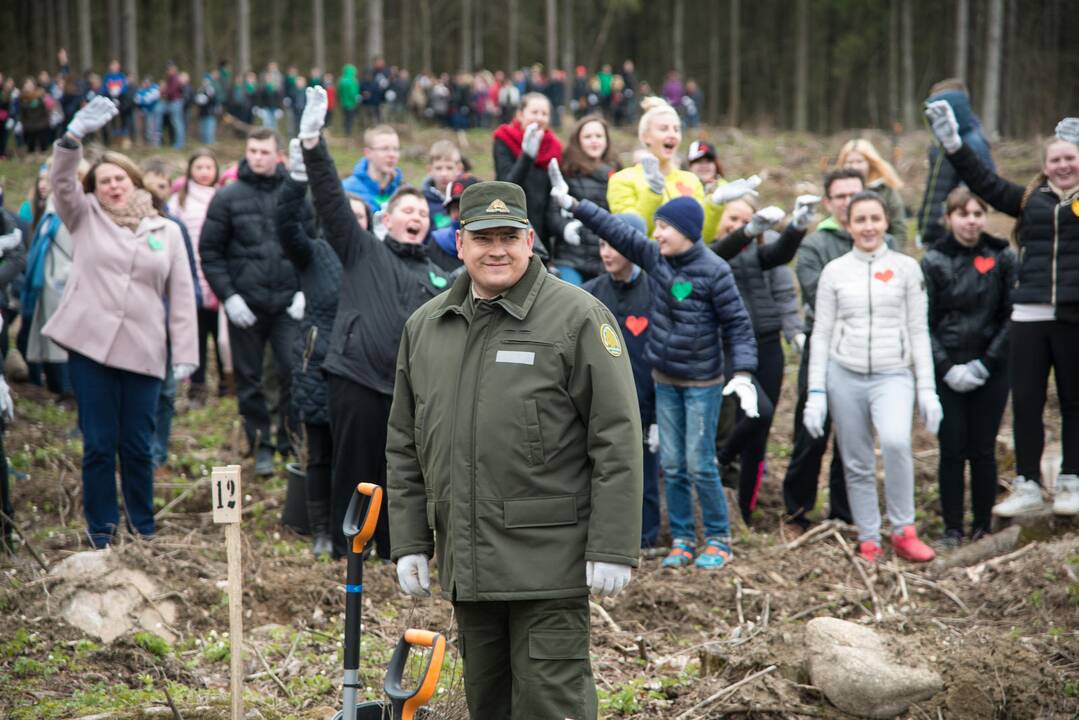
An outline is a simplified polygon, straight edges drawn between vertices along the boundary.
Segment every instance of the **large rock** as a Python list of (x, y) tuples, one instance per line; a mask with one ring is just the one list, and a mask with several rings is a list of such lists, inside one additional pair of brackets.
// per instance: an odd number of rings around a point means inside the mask
[(929, 699), (943, 689), (942, 677), (931, 670), (897, 664), (881, 636), (870, 628), (835, 618), (821, 617), (811, 620), (806, 627), (807, 664), (811, 680), (837, 708), (854, 715), (869, 718), (892, 718), (902, 713), (913, 703)]
[(169, 642), (175, 641), (175, 636), (167, 627), (176, 620), (176, 607), (171, 601), (153, 601), (161, 593), (154, 582), (142, 571), (124, 566), (112, 551), (89, 551), (72, 555), (56, 565), (50, 573), (65, 581), (53, 591), (61, 603), (61, 615), (65, 621), (107, 644), (137, 627), (156, 634)]

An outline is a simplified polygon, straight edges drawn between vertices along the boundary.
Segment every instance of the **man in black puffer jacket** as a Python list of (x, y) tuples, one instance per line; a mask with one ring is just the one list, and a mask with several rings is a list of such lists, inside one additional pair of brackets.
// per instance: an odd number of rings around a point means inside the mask
[[(285, 256), (277, 238), (275, 215), (278, 194), (287, 172), (279, 161), (279, 148), (276, 133), (263, 127), (249, 133), (238, 181), (216, 193), (209, 207), (199, 243), (203, 271), (215, 294), (222, 299), (230, 322), (229, 335), (233, 351), (239, 408), (249, 443), (256, 455), (257, 475), (273, 474), (273, 445), (271, 441), (270, 418), (262, 388), (262, 366), (267, 342), (272, 349), (281, 394), (277, 446), (284, 456), (290, 449), (289, 435), (299, 430), (291, 398), (291, 354), (304, 304), (296, 270)], [(301, 216), (311, 235), (314, 231), (309, 207), (305, 203)]]

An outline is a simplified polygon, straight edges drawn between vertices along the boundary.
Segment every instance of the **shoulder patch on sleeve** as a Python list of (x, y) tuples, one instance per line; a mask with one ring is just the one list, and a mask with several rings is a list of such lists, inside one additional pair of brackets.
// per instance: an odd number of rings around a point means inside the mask
[(608, 323), (603, 323), (600, 328), (600, 338), (602, 343), (609, 354), (614, 357), (620, 357), (623, 352), (622, 344), (619, 336), (616, 330)]

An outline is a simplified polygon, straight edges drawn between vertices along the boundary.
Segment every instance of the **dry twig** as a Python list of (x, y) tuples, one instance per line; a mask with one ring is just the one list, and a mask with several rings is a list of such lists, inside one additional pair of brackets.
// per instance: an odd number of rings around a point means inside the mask
[(774, 671), (777, 669), (777, 665), (771, 665), (765, 669), (749, 675), (737, 682), (725, 687), (682, 713), (678, 716), (677, 720), (682, 720), (701, 708), (711, 704), (732, 694), (734, 690), (756, 679)]
[(845, 553), (864, 583), (870, 595), (873, 608), (873, 617), (879, 623), (883, 618), (879, 600), (874, 585), (854, 554), (853, 551), (846, 541), (838, 531), (833, 529), (831, 533)]

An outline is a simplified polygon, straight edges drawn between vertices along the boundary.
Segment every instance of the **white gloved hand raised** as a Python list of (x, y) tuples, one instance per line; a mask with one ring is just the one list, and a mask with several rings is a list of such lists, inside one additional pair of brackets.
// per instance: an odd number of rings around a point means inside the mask
[(300, 138), (293, 138), (289, 144), (288, 164), (290, 177), (295, 181), (303, 183), (308, 182), (308, 177), (302, 151), (301, 142)]
[(564, 209), (572, 211), (578, 201), (570, 195), (568, 186), (561, 172), (557, 158), (553, 158), (548, 165), (548, 174), (551, 187), (550, 195), (557, 204)]
[(406, 555), (397, 560), (396, 567), (399, 584), (403, 592), (413, 597), (427, 597), (431, 596), (430, 587), (428, 557), (423, 553)]
[(320, 86), (308, 87), (305, 91), (305, 105), (300, 119), (298, 137), (302, 140), (317, 139), (324, 124), (328, 108), (328, 98), (326, 90)]
[(759, 417), (757, 391), (751, 376), (745, 372), (737, 372), (724, 388), (722, 392), (723, 396), (737, 394), (740, 402), (740, 407), (747, 417), (752, 418)]
[(722, 205), (745, 196), (758, 197), (759, 193), (754, 189), (761, 184), (762, 180), (758, 175), (754, 175), (748, 178), (741, 178), (719, 186), (711, 196), (711, 203), (718, 205)]
[(590, 588), (592, 593), (601, 597), (614, 597), (628, 584), (631, 578), (631, 568), (627, 565), (594, 561), (586, 561), (586, 583)]
[(581, 242), (580, 233), (581, 235), (582, 223), (578, 220), (573, 220), (566, 224), (563, 230), (563, 238), (568, 245), (575, 246), (579, 246)]
[(1055, 129), (1055, 133), (1058, 138), (1074, 144), (1079, 145), (1079, 117), (1068, 117), (1061, 120), (1057, 125)]
[(198, 366), (192, 364), (182, 363), (174, 365), (172, 369), (173, 371), (174, 379), (178, 382), (185, 380), (195, 373)]
[(746, 225), (744, 231), (747, 237), (756, 237), (782, 220), (786, 213), (781, 208), (774, 206), (769, 206), (757, 211)]
[(935, 435), (938, 433), (943, 416), (943, 410), (937, 394), (933, 391), (923, 391), (918, 393), (918, 403), (920, 413), (926, 428), (929, 432)]
[(287, 314), (294, 320), (299, 321), (303, 319), (305, 311), (305, 297), (303, 291), (296, 292), (291, 303), (286, 310)]
[(92, 100), (85, 106), (76, 112), (67, 128), (68, 133), (80, 140), (87, 135), (95, 132), (109, 123), (119, 112), (118, 107), (107, 96), (99, 95)]
[(665, 186), (665, 179), (660, 170), (658, 159), (652, 153), (646, 153), (641, 157), (640, 161), (647, 185), (651, 191), (656, 194), (662, 194)]
[(827, 418), (827, 398), (824, 390), (809, 390), (803, 413), (803, 424), (810, 436), (817, 439), (824, 435), (824, 425)]
[(654, 454), (658, 453), (660, 448), (660, 439), (658, 425), (654, 423), (648, 427), (647, 437), (646, 441), (650, 452)]
[(248, 306), (243, 298), (238, 294), (234, 294), (225, 300), (225, 310), (228, 317), (231, 322), (238, 327), (244, 329), (251, 327), (257, 322), (257, 318)]
[(946, 100), (938, 100), (924, 104), (924, 113), (930, 124), (931, 131), (949, 154), (957, 152), (962, 145), (958, 124), (953, 109)]
[(543, 129), (536, 123), (530, 123), (525, 129), (522, 142), (522, 152), (533, 159), (537, 157), (544, 133)]
[(792, 218), (791, 223), (797, 230), (805, 230), (814, 220), (817, 205), (821, 200), (820, 196), (814, 195), (799, 195), (795, 201), (795, 207), (792, 213)]

